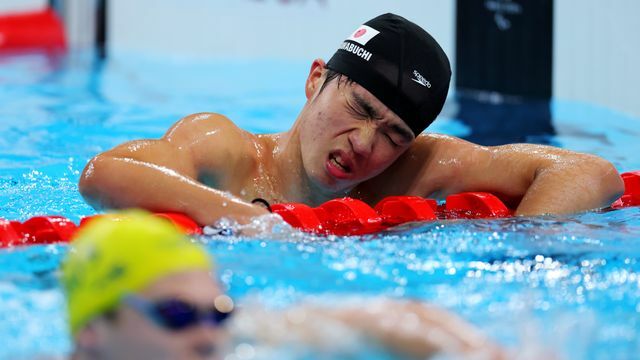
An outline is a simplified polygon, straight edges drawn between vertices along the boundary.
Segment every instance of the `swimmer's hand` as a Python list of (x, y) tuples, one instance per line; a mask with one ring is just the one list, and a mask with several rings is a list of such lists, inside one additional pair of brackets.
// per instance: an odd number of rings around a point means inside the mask
[[(277, 240), (272, 235), (278, 235), (285, 236), (288, 241), (292, 238), (290, 236), (295, 230), (279, 216), (275, 214), (268, 213), (268, 214), (253, 217), (242, 223), (228, 218), (223, 218), (210, 225), (203, 228), (204, 235), (215, 236), (237, 236), (248, 237), (263, 236), (268, 233), (272, 239)], [(281, 233), (282, 228), (285, 232)]]
[(345, 308), (333, 311), (332, 315), (354, 328), (368, 335), (399, 354), (424, 359), (440, 354), (450, 355), (460, 358), (507, 359), (506, 351), (491, 342), (476, 329), (455, 315), (437, 307), (420, 302), (385, 299), (372, 303), (365, 307)]

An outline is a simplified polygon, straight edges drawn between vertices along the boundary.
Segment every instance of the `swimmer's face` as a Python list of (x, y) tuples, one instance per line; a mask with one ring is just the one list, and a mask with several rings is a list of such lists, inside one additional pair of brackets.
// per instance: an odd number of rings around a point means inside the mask
[[(225, 340), (225, 333), (223, 328), (204, 323), (197, 324), (181, 330), (171, 330), (160, 326), (136, 309), (126, 304), (122, 304), (116, 312), (114, 319), (105, 319), (93, 324), (93, 333), (95, 338), (92, 345), (94, 353), (99, 354), (100, 359), (218, 359), (220, 355), (219, 351)], [(214, 305), (214, 301), (221, 293), (217, 285), (209, 273), (202, 271), (194, 271), (168, 276), (154, 283), (142, 292), (134, 295), (150, 302), (172, 299), (178, 299), (184, 302), (195, 305), (201, 309), (211, 309)]]
[(324, 63), (320, 60), (316, 60), (313, 65), (307, 83), (307, 104), (304, 110), (303, 121), (300, 132), (301, 149), (303, 164), (308, 175), (317, 185), (336, 191), (348, 191), (358, 184), (379, 174), (392, 164), (403, 153), (407, 150), (415, 138), (409, 127), (394, 113), (368, 91), (356, 83), (348, 83), (343, 76), (341, 81), (335, 79), (329, 82), (321, 92), (320, 88), (325, 79)]

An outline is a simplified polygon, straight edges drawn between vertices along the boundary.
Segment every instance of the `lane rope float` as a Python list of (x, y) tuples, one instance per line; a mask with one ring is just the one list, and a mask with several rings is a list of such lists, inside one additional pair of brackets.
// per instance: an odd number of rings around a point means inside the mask
[[(319, 234), (348, 236), (369, 234), (409, 222), (418, 222), (454, 219), (504, 218), (513, 216), (513, 210), (508, 208), (499, 198), (492, 194), (484, 192), (466, 192), (448, 196), (441, 205), (434, 200), (413, 196), (391, 196), (381, 200), (374, 208), (357, 199), (350, 198), (332, 199), (315, 208), (299, 203), (283, 203), (271, 205), (271, 210), (294, 228), (307, 232)], [(24, 245), (68, 242), (76, 230), (102, 215), (94, 215), (81, 219), (79, 226), (63, 216), (35, 216), (23, 222), (0, 219), (0, 248)], [(640, 171), (626, 172), (621, 175), (625, 185), (625, 193), (611, 205), (610, 209), (618, 209), (640, 205)], [(168, 221), (186, 234), (199, 235), (203, 233), (202, 228), (192, 219), (181, 213), (164, 212), (154, 214)]]
[(0, 15), (0, 53), (15, 52), (38, 50), (43, 50), (51, 52), (62, 51), (66, 50), (66, 40), (64, 27), (61, 20), (51, 8), (38, 11), (6, 14)]

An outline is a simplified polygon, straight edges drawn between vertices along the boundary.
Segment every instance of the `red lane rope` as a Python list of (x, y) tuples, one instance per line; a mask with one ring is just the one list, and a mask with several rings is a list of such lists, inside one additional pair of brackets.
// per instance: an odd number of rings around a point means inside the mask
[(65, 50), (66, 44), (64, 26), (56, 14), (51, 8), (41, 11), (20, 13), (4, 15), (0, 15), (0, 52), (8, 52), (41, 49), (50, 51)]
[(640, 205), (640, 171), (634, 171), (632, 172), (628, 172), (621, 175), (625, 185), (625, 191), (621, 198), (614, 202), (611, 206), (611, 208), (616, 209), (627, 207)]
[[(435, 200), (412, 196), (393, 196), (385, 198), (373, 208), (359, 200), (348, 198), (330, 200), (315, 208), (299, 203), (272, 204), (272, 210), (293, 227), (307, 232), (331, 235), (360, 235), (374, 233), (403, 223), (419, 221), (432, 221), (440, 219), (469, 219), (510, 217), (514, 212), (493, 194), (482, 192), (467, 192), (448, 196), (443, 205), (438, 205)], [(0, 219), (0, 247), (35, 244), (47, 244), (59, 242), (68, 242), (76, 230), (102, 215), (95, 215), (83, 218), (78, 226), (66, 218), (59, 216), (39, 216), (31, 218), (23, 223)], [(633, 206), (640, 206), (640, 171), (621, 174), (625, 185), (625, 193), (610, 207), (614, 209)], [(154, 214), (165, 219), (187, 234), (202, 234), (202, 229), (194, 220), (183, 214), (166, 212)]]

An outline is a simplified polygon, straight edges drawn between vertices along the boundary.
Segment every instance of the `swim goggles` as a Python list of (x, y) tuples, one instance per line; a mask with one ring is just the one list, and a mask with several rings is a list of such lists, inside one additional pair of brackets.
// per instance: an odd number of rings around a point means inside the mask
[(229, 297), (222, 295), (216, 298), (216, 305), (210, 308), (203, 309), (180, 299), (167, 299), (151, 301), (135, 295), (127, 295), (123, 298), (123, 302), (149, 319), (159, 326), (172, 331), (180, 331), (201, 324), (205, 324), (215, 327), (221, 326), (231, 315), (233, 311), (233, 303)]

